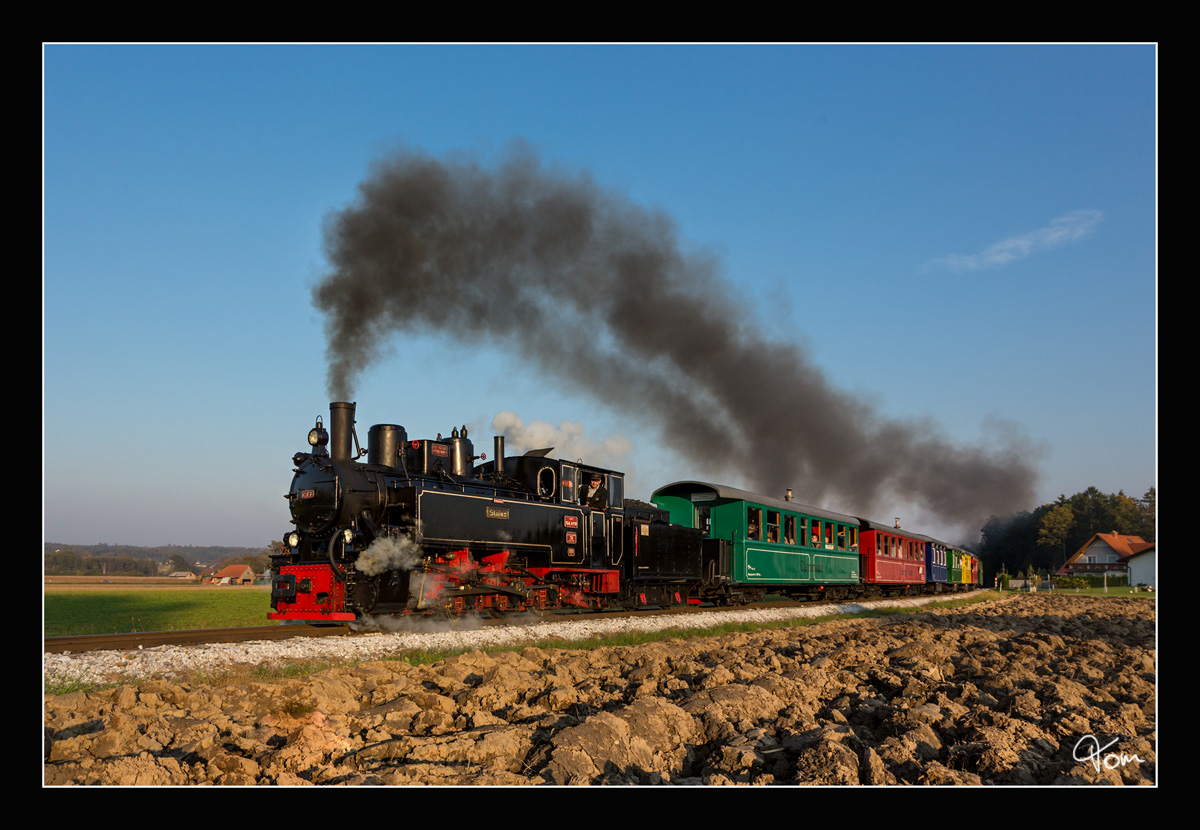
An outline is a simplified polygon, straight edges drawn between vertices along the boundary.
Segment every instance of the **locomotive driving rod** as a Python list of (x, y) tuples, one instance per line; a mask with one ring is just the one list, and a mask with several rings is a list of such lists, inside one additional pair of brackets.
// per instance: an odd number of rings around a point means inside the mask
[[(551, 587), (547, 584), (517, 587), (471, 580), (463, 583), (454, 590), (454, 594), (462, 596), (469, 595), (477, 595), (495, 593), (501, 593), (527, 600), (534, 590), (541, 587)], [(429, 571), (433, 571), (450, 574), (456, 573), (453, 569), (435, 565), (427, 567)]]

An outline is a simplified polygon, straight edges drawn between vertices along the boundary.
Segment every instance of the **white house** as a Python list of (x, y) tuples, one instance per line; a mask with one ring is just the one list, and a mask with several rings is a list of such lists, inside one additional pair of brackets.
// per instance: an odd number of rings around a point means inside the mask
[(1154, 547), (1154, 543), (1145, 542), (1139, 537), (1114, 533), (1096, 533), (1056, 572), (1060, 575), (1097, 576), (1104, 574), (1112, 576), (1131, 575), (1130, 584), (1137, 584), (1130, 572), (1128, 560), (1137, 554)]

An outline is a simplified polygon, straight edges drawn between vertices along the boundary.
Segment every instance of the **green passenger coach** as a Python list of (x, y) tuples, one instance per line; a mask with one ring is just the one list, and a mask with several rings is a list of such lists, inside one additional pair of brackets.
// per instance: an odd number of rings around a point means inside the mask
[(707, 540), (724, 544), (728, 549), (730, 578), (739, 594), (753, 594), (755, 585), (770, 585), (772, 591), (786, 594), (836, 596), (859, 587), (860, 567), (858, 547), (859, 521), (854, 517), (796, 503), (788, 498), (781, 500), (721, 485), (695, 481), (679, 481), (657, 489), (651, 498), (655, 505), (669, 513), (671, 523), (699, 529)]

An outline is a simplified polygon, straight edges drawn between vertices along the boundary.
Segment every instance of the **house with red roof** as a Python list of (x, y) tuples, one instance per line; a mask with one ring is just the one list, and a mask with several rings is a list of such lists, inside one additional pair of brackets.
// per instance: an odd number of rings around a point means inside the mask
[(237, 585), (253, 583), (254, 575), (253, 569), (247, 565), (231, 565), (209, 576), (206, 581), (219, 584), (232, 584)]
[[(1152, 542), (1146, 542), (1139, 537), (1119, 534), (1115, 532), (1095, 534), (1077, 551), (1068, 560), (1064, 566), (1057, 571), (1057, 575), (1078, 576), (1099, 576), (1106, 574), (1113, 576), (1123, 576), (1130, 575), (1130, 563), (1141, 554), (1153, 550), (1156, 545)], [(1131, 577), (1131, 584), (1136, 584)]]

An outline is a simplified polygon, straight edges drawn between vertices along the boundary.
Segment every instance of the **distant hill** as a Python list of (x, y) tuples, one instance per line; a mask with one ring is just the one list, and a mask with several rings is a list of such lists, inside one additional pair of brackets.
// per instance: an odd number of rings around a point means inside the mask
[(179, 555), (188, 561), (214, 565), (222, 560), (230, 558), (240, 558), (247, 555), (263, 554), (265, 547), (234, 547), (171, 545), (152, 547), (108, 544), (104, 543), (88, 545), (72, 544), (57, 542), (44, 542), (44, 559), (58, 552), (73, 552), (82, 556), (115, 558), (120, 557), (151, 560), (157, 562), (164, 561), (175, 555)]

